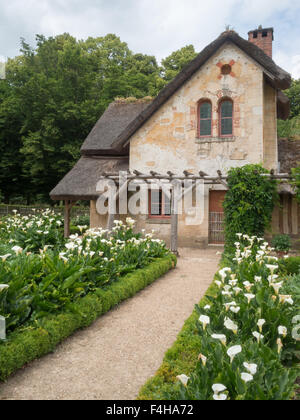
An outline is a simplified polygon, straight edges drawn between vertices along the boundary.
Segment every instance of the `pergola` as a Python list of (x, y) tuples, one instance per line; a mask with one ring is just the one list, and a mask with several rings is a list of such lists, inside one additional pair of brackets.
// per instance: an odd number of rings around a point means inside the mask
[[(122, 192), (127, 189), (130, 182), (134, 182), (138, 184), (144, 184), (142, 183), (161, 185), (169, 183), (170, 187), (174, 190), (177, 186), (181, 188), (184, 183), (188, 181), (200, 181), (206, 184), (212, 185), (221, 184), (228, 190), (227, 177), (219, 169), (214, 177), (201, 171), (197, 175), (186, 170), (182, 174), (176, 174), (170, 171), (165, 174), (158, 173), (152, 170), (148, 175), (137, 170), (131, 171), (122, 171), (118, 173), (103, 173), (99, 181), (104, 180), (110, 180), (114, 182), (118, 188), (114, 198), (117, 200)], [(171, 194), (171, 235), (170, 246), (171, 250), (174, 254), (178, 254), (178, 203), (187, 192), (195, 188), (196, 184), (194, 182), (189, 189), (181, 194)], [(69, 200), (65, 200), (65, 210), (64, 215), (65, 229), (64, 233), (67, 238), (70, 234), (70, 216), (71, 210), (76, 201)], [(277, 181), (285, 182), (291, 179), (290, 175), (286, 173), (282, 173), (276, 174), (274, 169), (267, 174), (261, 174), (261, 176), (268, 177)], [(107, 226), (108, 231), (112, 230), (114, 223), (117, 214), (109, 213), (108, 217)], [(122, 180), (121, 185), (119, 180)]]

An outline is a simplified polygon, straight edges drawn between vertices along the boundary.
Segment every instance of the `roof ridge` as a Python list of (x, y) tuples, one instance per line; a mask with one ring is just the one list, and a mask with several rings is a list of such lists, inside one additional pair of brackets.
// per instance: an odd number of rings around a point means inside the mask
[(254, 44), (241, 37), (233, 29), (220, 33), (219, 37), (207, 46), (186, 66), (182, 70), (158, 95), (134, 120), (130, 122), (126, 128), (119, 135), (112, 144), (112, 148), (119, 150), (126, 144), (128, 140), (171, 96), (188, 80), (199, 70), (202, 66), (225, 42), (230, 41), (242, 50), (274, 76), (277, 89), (285, 89), (289, 87), (291, 82), (291, 75), (282, 69), (262, 50)]

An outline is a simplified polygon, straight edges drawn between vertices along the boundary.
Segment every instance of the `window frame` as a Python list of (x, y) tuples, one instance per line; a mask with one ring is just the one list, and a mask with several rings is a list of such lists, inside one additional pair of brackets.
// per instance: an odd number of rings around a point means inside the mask
[[(197, 138), (209, 138), (213, 136), (213, 111), (212, 102), (208, 99), (202, 99), (198, 102), (197, 113)], [(203, 120), (207, 121), (208, 120), (210, 119), (211, 122), (210, 127), (210, 134), (208, 135), (201, 135), (201, 121)], [(211, 111), (210, 118), (202, 118), (202, 120), (200, 116), (201, 108), (206, 103), (210, 104), (211, 108)]]
[[(225, 97), (227, 98), (222, 98), (219, 102), (218, 109), (219, 119), (218, 117), (219, 124), (218, 122), (219, 128), (219, 137), (222, 138), (230, 138), (234, 136), (234, 102), (231, 98)], [(222, 114), (221, 110), (222, 104), (225, 102), (231, 102), (232, 106), (232, 116), (230, 117), (226, 117), (222, 118)], [(222, 120), (225, 119), (231, 119), (232, 123), (232, 130), (231, 134), (222, 134)]]
[[(148, 201), (148, 218), (151, 219), (170, 219), (171, 217), (172, 210), (171, 201), (170, 204), (170, 215), (166, 215), (165, 212), (165, 203), (166, 203), (165, 199), (165, 195), (162, 189), (163, 188), (154, 188), (156, 189), (151, 189), (149, 190)], [(151, 213), (152, 209), (152, 192), (157, 192), (157, 191), (161, 192), (162, 196), (161, 201), (161, 214), (159, 215), (154, 215)]]

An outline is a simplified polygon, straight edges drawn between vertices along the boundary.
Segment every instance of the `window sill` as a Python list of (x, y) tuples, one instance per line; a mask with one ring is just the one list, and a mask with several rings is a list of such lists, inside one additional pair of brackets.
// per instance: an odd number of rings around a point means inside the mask
[(217, 143), (230, 142), (234, 142), (236, 139), (237, 138), (233, 136), (231, 137), (206, 137), (196, 138), (195, 141), (196, 144), (211, 143)]
[(147, 218), (146, 223), (149, 224), (171, 224), (171, 218), (162, 218), (158, 217), (156, 218)]

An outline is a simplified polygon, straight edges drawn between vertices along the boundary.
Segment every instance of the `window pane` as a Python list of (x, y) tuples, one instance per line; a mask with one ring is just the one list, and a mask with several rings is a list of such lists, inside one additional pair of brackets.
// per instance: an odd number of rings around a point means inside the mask
[(211, 118), (211, 113), (212, 107), (210, 103), (206, 102), (200, 106), (200, 119), (205, 118), (203, 119), (210, 118)]
[(162, 205), (161, 195), (161, 191), (155, 190), (157, 191), (151, 191), (151, 215), (161, 215)]
[(169, 216), (171, 215), (171, 195), (169, 199), (166, 194), (165, 196), (164, 194), (164, 201), (165, 199), (164, 206), (164, 215)]
[(233, 113), (233, 105), (231, 101), (223, 101), (221, 105), (221, 116), (222, 118), (227, 117), (232, 117)]
[(206, 119), (208, 120), (201, 120), (200, 123), (200, 136), (206, 136), (206, 135), (210, 136), (211, 134), (211, 119)]
[(232, 130), (232, 118), (221, 119), (221, 135), (231, 135), (233, 131)]

